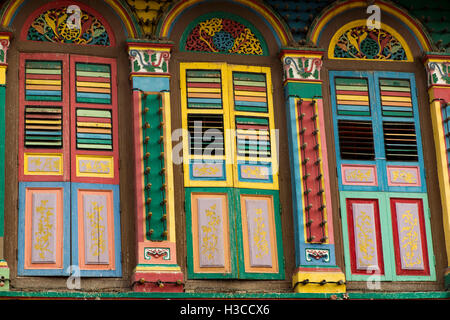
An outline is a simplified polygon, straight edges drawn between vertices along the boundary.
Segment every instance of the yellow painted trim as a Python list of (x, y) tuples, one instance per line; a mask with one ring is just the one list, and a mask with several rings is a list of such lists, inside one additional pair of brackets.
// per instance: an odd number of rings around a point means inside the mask
[(345, 284), (345, 277), (344, 273), (336, 271), (332, 272), (322, 272), (324, 271), (316, 272), (305, 272), (299, 271), (293, 275), (292, 284), (295, 288), (296, 293), (346, 293), (346, 285), (344, 284), (340, 285), (335, 283), (329, 283), (322, 285), (314, 283), (302, 284), (300, 283), (295, 286), (296, 282), (301, 282), (307, 279), (310, 282), (320, 282), (324, 280), (331, 282), (343, 281)]
[(411, 51), (407, 43), (404, 39), (396, 30), (385, 24), (381, 22), (381, 29), (385, 30), (395, 37), (401, 44), (405, 51), (408, 60), (397, 61), (399, 60), (385, 60), (369, 59), (347, 58), (334, 58), (334, 49), (337, 43), (339, 38), (347, 31), (352, 28), (366, 25), (366, 20), (361, 19), (359, 20), (355, 20), (350, 22), (339, 28), (332, 38), (329, 45), (328, 50), (328, 58), (336, 60), (347, 60), (370, 61), (397, 62), (413, 62), (413, 56)]
[(148, 45), (146, 46), (132, 45), (128, 47), (128, 51), (133, 50), (146, 51), (148, 50), (160, 52), (170, 52), (170, 48), (167, 47), (155, 46)]
[(16, 10), (20, 7), (24, 0), (15, 0), (17, 1), (12, 1), (13, 4), (8, 9), (5, 16), (2, 20), (2, 26), (6, 27), (9, 26), (10, 22), (12, 18), (16, 12)]
[(7, 65), (0, 65), (0, 85), (5, 85), (6, 83), (6, 75)]
[[(442, 207), (443, 217), (443, 224), (445, 243), (447, 257), (447, 261), (450, 261), (450, 180), (447, 159), (446, 143), (444, 139), (443, 122), (441, 109), (441, 105), (439, 101), (430, 102), (430, 112), (432, 121), (434, 141), (435, 142), (438, 177)], [(431, 100), (435, 99), (434, 91), (432, 88), (427, 91)]]
[[(345, 11), (355, 8), (362, 7), (367, 7), (367, 1), (350, 1), (343, 5), (338, 4), (334, 7), (330, 7), (326, 13), (322, 16), (320, 20), (314, 28), (311, 36), (310, 34), (310, 39), (314, 44), (318, 45), (318, 38), (321, 32), (328, 22), (338, 15)], [(398, 9), (394, 9), (388, 6), (380, 1), (376, 1), (374, 4), (378, 5), (382, 10), (390, 13), (407, 25), (408, 27), (418, 39), (424, 51), (431, 51), (431, 48), (429, 42), (423, 35), (421, 31), (411, 20), (411, 19)]]
[(180, 266), (155, 266), (150, 265), (146, 266), (137, 266), (134, 271), (134, 273), (139, 272), (152, 272), (156, 271), (163, 272), (161, 271), (168, 272), (181, 272), (181, 270)]
[[(34, 176), (39, 175), (55, 176), (63, 175), (63, 169), (64, 165), (63, 158), (63, 154), (61, 153), (24, 153), (24, 175), (30, 175)], [(57, 171), (48, 172), (40, 171), (28, 171), (29, 162), (29, 158), (32, 157), (37, 157), (57, 158), (59, 162), (59, 170)]]
[[(79, 177), (85, 177), (106, 178), (113, 178), (114, 176), (114, 157), (112, 156), (89, 155), (76, 155), (76, 176)], [(81, 172), (80, 170), (79, 163), (81, 160), (102, 161), (108, 161), (109, 173)]]
[(171, 113), (170, 92), (163, 92), (162, 95), (163, 119), (164, 125), (164, 155), (165, 173), (166, 189), (167, 205), (166, 209), (167, 219), (167, 228), (168, 232), (167, 241), (176, 243), (175, 225), (174, 188), (173, 163), (172, 158), (172, 151), (171, 128)]

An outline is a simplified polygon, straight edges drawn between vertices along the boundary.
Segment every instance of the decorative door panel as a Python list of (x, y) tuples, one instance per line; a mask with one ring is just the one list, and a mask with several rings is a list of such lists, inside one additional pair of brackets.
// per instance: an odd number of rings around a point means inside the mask
[(396, 271), (397, 275), (430, 275), (430, 269), (428, 260), (427, 239), (424, 220), (424, 211), (422, 199), (410, 199), (390, 198), (394, 246)]
[(239, 229), (240, 248), (239, 252), (241, 264), (240, 269), (240, 278), (264, 278), (279, 279), (282, 275), (283, 265), (279, 256), (282, 252), (282, 248), (279, 244), (280, 230), (276, 228), (279, 226), (279, 221), (275, 221), (279, 218), (279, 210), (277, 202), (277, 194), (269, 191), (264, 194), (259, 194), (241, 189), (237, 197), (240, 205), (237, 222)]
[(350, 253), (351, 270), (352, 274), (360, 274), (369, 275), (373, 272), (382, 275), (384, 274), (384, 267), (382, 243), (379, 210), (379, 203), (378, 199), (346, 199), (348, 231), (348, 237)]
[(70, 257), (68, 253), (68, 249), (70, 245), (70, 231), (68, 227), (70, 216), (70, 210), (69, 206), (70, 200), (69, 183), (55, 182), (22, 182), (19, 186), (19, 242), (18, 275), (64, 275), (68, 274), (66, 269), (70, 261)]
[(108, 276), (112, 277), (121, 275), (120, 252), (120, 228), (119, 199), (118, 186), (110, 185), (104, 185), (72, 183), (72, 262), (80, 267), (81, 276)]
[(71, 56), (71, 120), (71, 161), (76, 165), (72, 165), (72, 181), (91, 183), (110, 183), (117, 184), (119, 180), (118, 173), (118, 132), (116, 78), (116, 63), (114, 59), (79, 56)]
[(234, 236), (233, 225), (233, 219), (229, 217), (230, 200), (231, 201), (229, 192), (219, 192), (215, 193), (205, 192), (197, 192), (193, 191), (189, 196), (188, 224), (192, 225), (188, 232), (187, 237), (190, 244), (188, 247), (188, 261), (191, 278), (225, 278), (233, 276), (232, 266), (234, 259), (231, 254), (231, 250), (235, 247), (230, 247)]
[(19, 88), (19, 177), (20, 181), (68, 181), (70, 176), (70, 160), (67, 155), (70, 149), (69, 102), (69, 60), (67, 55), (55, 54), (46, 54), (45, 57), (39, 54), (20, 54)]

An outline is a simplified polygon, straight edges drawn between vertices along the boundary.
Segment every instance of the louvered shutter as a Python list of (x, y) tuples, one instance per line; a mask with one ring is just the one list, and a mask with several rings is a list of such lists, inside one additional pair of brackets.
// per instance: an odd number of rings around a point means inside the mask
[(183, 135), (184, 153), (185, 186), (230, 186), (231, 182), (232, 170), (231, 164), (226, 165), (226, 159), (230, 154), (226, 131), (229, 126), (229, 118), (227, 106), (229, 98), (224, 90), (224, 67), (218, 64), (198, 63), (191, 67), (181, 69), (182, 97), (182, 102), (184, 114), (183, 119), (184, 137)]
[(232, 126), (235, 130), (234, 156), (237, 166), (234, 181), (236, 187), (266, 189), (278, 189), (277, 170), (278, 172), (276, 142), (276, 131), (274, 127), (271, 75), (269, 68), (255, 67), (250, 68), (239, 66), (232, 66), (229, 72), (230, 82), (230, 95), (232, 99)]
[(403, 280), (432, 281), (436, 278), (433, 267), (431, 239), (429, 220), (425, 219), (427, 208), (426, 186), (414, 75), (406, 73), (382, 72), (359, 72), (331, 71), (330, 78), (337, 158), (340, 198), (346, 206), (342, 208), (345, 256), (347, 279), (358, 281), (368, 280), (374, 272), (383, 281)]
[(120, 254), (120, 227), (116, 83), (116, 65), (114, 59), (56, 54), (20, 54), (20, 73), (19, 170), (19, 254), (18, 275), (69, 275), (69, 264), (79, 265), (82, 276), (117, 276), (121, 275)]

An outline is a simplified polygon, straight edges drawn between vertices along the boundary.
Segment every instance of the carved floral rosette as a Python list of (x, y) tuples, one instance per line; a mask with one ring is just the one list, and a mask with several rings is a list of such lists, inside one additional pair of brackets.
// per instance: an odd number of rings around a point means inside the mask
[(132, 49), (128, 51), (131, 64), (131, 69), (132, 73), (141, 73), (164, 74), (169, 74), (169, 69), (170, 51), (164, 51), (148, 49), (143, 50), (139, 49)]

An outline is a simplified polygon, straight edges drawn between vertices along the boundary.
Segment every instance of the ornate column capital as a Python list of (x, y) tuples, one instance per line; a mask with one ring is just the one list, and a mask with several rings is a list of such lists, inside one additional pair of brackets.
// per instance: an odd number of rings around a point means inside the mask
[(446, 53), (425, 53), (423, 60), (427, 73), (428, 87), (437, 86), (447, 86), (450, 90), (450, 54)]
[(324, 51), (319, 49), (303, 48), (283, 48), (280, 53), (280, 58), (283, 65), (283, 81), (304, 81), (321, 82), (320, 73), (323, 62)]
[(171, 55), (170, 53), (174, 44), (169, 42), (153, 42), (141, 40), (134, 40), (132, 41), (128, 41), (127, 48), (131, 65), (131, 76), (136, 75), (147, 75), (166, 76), (170, 76), (169, 69), (169, 64)]

